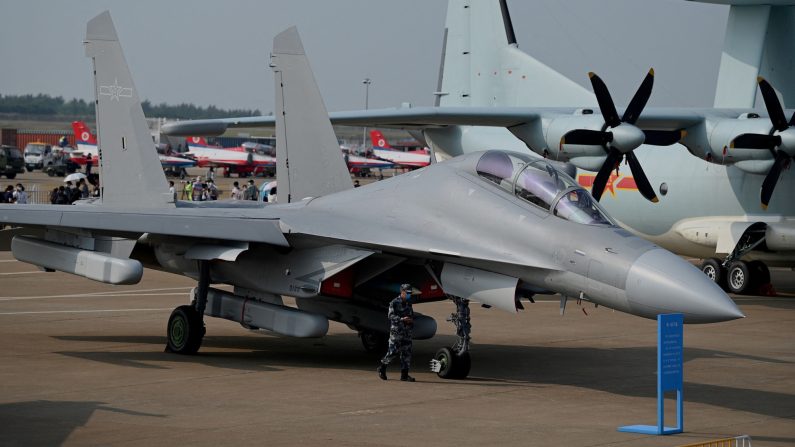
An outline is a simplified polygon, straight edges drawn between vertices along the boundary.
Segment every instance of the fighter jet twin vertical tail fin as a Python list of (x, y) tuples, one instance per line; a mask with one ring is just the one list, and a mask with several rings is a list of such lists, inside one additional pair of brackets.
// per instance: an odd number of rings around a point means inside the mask
[(307, 197), (316, 197), (352, 188), (352, 183), (320, 93), (304, 51), (300, 37), (295, 27), (291, 27), (274, 37), (271, 65), (274, 71), (275, 84), (277, 157), (278, 203), (295, 202)]
[(85, 43), (86, 56), (93, 59), (98, 142), (103, 205), (119, 205), (135, 207), (169, 207), (174, 205), (155, 147), (146, 123), (138, 95), (125, 59), (109, 12), (105, 11), (88, 22)]

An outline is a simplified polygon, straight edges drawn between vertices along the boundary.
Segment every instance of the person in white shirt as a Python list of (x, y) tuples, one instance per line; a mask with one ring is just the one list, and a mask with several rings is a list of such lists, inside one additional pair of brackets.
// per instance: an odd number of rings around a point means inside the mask
[(24, 187), (21, 183), (18, 183), (14, 192), (13, 193), (13, 197), (14, 203), (21, 204), (27, 204), (27, 194)]
[(233, 187), (231, 193), (231, 199), (234, 200), (242, 200), (242, 194), (243, 194), (239, 187), (239, 183), (240, 182), (236, 181), (233, 183)]

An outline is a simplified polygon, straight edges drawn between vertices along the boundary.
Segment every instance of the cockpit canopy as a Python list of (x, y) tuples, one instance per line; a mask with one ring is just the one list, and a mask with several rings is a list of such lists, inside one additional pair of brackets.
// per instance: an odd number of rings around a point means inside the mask
[(586, 225), (614, 225), (613, 222), (588, 192), (579, 186), (572, 178), (556, 169), (545, 160), (533, 158), (517, 153), (493, 150), (483, 153), (476, 166), (477, 175), (497, 185), (504, 190), (561, 218)]

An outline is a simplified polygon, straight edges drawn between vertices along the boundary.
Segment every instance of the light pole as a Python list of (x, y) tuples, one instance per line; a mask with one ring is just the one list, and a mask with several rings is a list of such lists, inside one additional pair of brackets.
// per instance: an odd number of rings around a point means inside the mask
[[(369, 110), (369, 87), (372, 81), (369, 77), (363, 80), (362, 82), (365, 86), (366, 90), (365, 99), (365, 110)], [(366, 141), (367, 127), (364, 127), (363, 132), (363, 141), (362, 150), (366, 153)]]

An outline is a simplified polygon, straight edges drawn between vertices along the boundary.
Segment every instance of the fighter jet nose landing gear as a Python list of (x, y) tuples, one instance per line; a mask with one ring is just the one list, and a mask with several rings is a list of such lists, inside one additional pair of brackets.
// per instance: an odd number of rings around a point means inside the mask
[(200, 347), (206, 331), (203, 320), (203, 316), (207, 301), (210, 277), (210, 266), (209, 261), (200, 261), (200, 276), (193, 303), (189, 305), (183, 305), (176, 308), (172, 313), (168, 321), (167, 330), (167, 341), (166, 352), (189, 355), (196, 353)]
[(470, 322), (469, 301), (458, 297), (450, 297), (456, 306), (456, 312), (452, 314), (448, 320), (454, 323), (456, 327), (456, 333), (459, 339), (455, 346), (441, 348), (434, 356), (430, 363), (431, 371), (436, 373), (440, 378), (449, 379), (463, 379), (467, 377), (471, 368), (471, 359), (469, 351), (469, 347), (471, 327)]

